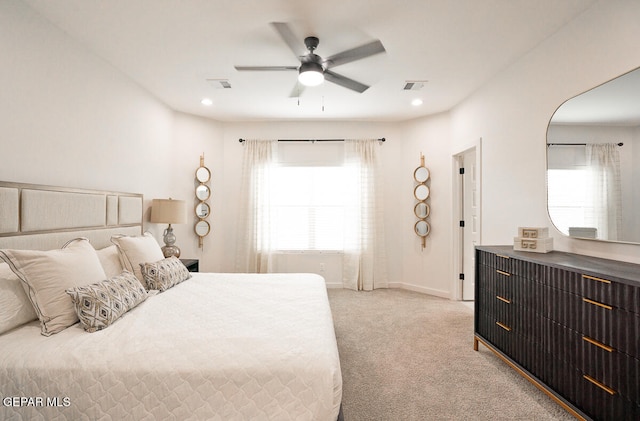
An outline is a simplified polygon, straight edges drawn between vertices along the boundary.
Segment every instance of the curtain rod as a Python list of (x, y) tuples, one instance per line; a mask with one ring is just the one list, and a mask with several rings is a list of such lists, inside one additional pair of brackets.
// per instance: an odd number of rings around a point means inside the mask
[[(585, 146), (588, 144), (584, 143), (548, 143), (547, 146)], [(616, 144), (618, 145), (616, 146), (623, 146), (623, 143), (621, 142)]]
[[(338, 142), (345, 141), (345, 139), (279, 139), (276, 141), (281, 142), (309, 142), (313, 143), (318, 142)], [(376, 139), (381, 142), (385, 142), (387, 140), (384, 138), (383, 138)], [(246, 140), (241, 138), (240, 137), (239, 142), (242, 143)]]

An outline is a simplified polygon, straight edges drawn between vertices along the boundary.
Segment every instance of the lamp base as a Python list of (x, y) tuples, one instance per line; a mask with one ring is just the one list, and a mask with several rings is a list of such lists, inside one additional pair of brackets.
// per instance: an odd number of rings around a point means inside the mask
[(179, 259), (180, 253), (180, 249), (175, 244), (176, 237), (173, 232), (173, 229), (169, 223), (167, 230), (165, 229), (163, 238), (165, 245), (161, 248), (163, 253), (164, 257), (167, 258), (174, 256)]
[(177, 258), (181, 257), (180, 256), (180, 248), (174, 245), (166, 245), (161, 248), (162, 251), (165, 258), (168, 258), (174, 256)]

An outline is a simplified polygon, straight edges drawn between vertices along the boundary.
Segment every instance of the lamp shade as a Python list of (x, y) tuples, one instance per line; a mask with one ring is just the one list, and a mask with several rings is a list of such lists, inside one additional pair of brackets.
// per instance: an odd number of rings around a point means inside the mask
[(152, 204), (152, 208), (150, 222), (155, 223), (180, 224), (187, 223), (187, 209), (185, 200), (161, 199), (153, 199)]

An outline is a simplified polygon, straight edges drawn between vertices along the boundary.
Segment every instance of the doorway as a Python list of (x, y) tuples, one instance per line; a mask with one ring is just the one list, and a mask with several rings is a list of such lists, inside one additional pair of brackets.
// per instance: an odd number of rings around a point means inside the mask
[(454, 169), (455, 173), (454, 192), (453, 196), (455, 201), (454, 208), (457, 214), (454, 229), (454, 280), (456, 284), (453, 288), (455, 299), (466, 301), (474, 300), (475, 288), (475, 246), (480, 244), (481, 236), (481, 202), (480, 161), (480, 145), (478, 144), (454, 156)]

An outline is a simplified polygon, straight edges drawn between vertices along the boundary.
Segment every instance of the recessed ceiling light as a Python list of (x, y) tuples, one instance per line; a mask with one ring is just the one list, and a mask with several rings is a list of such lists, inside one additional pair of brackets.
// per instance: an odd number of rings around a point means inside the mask
[(213, 101), (209, 98), (205, 98), (201, 100), (201, 104), (205, 106), (211, 106), (213, 105)]
[(411, 105), (415, 106), (419, 106), (423, 104), (423, 101), (420, 99), (415, 99), (411, 101)]

